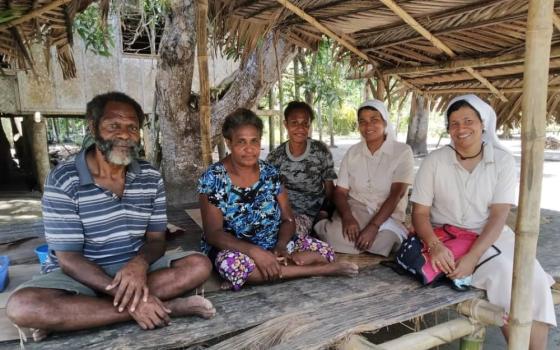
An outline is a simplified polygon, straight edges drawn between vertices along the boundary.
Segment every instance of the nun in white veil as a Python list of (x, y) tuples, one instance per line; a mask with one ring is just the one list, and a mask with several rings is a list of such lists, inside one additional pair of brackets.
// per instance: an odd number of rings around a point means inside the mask
[(406, 194), (408, 187), (413, 182), (414, 163), (411, 148), (407, 145), (396, 141), (396, 136), (389, 119), (389, 114), (383, 102), (375, 99), (366, 101), (357, 109), (358, 127), (362, 138), (360, 142), (349, 149), (342, 160), (334, 193), (334, 200), (337, 211), (331, 220), (321, 220), (313, 227), (319, 238), (329, 243), (336, 252), (358, 254), (365, 251), (375, 254), (386, 256), (396, 249), (407, 235), (408, 231), (404, 225), (407, 202)]
[[(491, 303), (502, 306), (507, 313), (510, 306), (515, 235), (505, 223), (511, 206), (516, 204), (517, 179), (514, 159), (510, 151), (501, 144), (496, 134), (496, 115), (491, 106), (475, 95), (463, 95), (451, 100), (446, 112), (446, 124), (451, 140), (450, 144), (432, 152), (424, 159), (416, 175), (411, 200), (414, 204), (412, 218), (415, 231), (428, 247), (434, 269), (439, 269), (453, 279), (472, 276), (472, 286), (486, 290), (487, 297)], [(526, 283), (532, 283), (534, 292), (533, 311), (533, 329), (531, 337), (531, 349), (546, 349), (546, 341), (549, 326), (556, 326), (556, 320), (550, 287), (554, 281), (544, 271), (539, 263), (535, 261), (533, 280)], [(455, 261), (451, 252), (439, 241), (432, 228), (447, 224), (478, 233), (478, 237), (466, 255)], [(509, 334), (505, 325), (503, 334)]]

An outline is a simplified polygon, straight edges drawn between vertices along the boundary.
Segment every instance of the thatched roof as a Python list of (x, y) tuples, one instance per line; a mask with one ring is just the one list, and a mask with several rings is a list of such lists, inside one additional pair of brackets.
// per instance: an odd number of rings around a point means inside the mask
[[(252, 0), (216, 1), (217, 26), (223, 29), (217, 33), (230, 45), (245, 52), (257, 44), (259, 38), (268, 30), (274, 29), (299, 46), (315, 48), (322, 35), (331, 31), (341, 45), (342, 53), (352, 55), (356, 67), (360, 68), (354, 78), (392, 76), (402, 80), (407, 90), (421, 92), (431, 97), (442, 97), (440, 107), (457, 94), (471, 92), (486, 95), (500, 113), (499, 124), (510, 124), (511, 120), (518, 119), (520, 109), (528, 2), (517, 0), (439, 0), (430, 1), (410, 0)], [(549, 84), (549, 112), (559, 117), (560, 87), (560, 35), (559, 31), (560, 19), (555, 15), (555, 30), (553, 34)], [(560, 9), (560, 1), (555, 0), (555, 13)]]
[[(62, 68), (64, 79), (75, 77), (75, 66), (71, 48), (73, 42), (72, 31), (72, 25), (75, 15), (87, 7), (93, 0), (6, 0), (0, 2), (0, 53), (5, 61), (15, 68), (28, 70), (33, 68), (33, 58), (30, 51), (30, 45), (34, 42), (42, 42), (46, 50), (55, 45), (57, 52), (57, 57)], [(109, 2), (105, 1), (105, 8)]]

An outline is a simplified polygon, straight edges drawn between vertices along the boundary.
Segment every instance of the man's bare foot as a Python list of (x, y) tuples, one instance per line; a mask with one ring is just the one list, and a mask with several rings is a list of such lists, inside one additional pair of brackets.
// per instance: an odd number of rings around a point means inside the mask
[(315, 264), (316, 263), (323, 263), (327, 262), (326, 260), (320, 253), (311, 251), (307, 251), (305, 252), (295, 252), (291, 254), (291, 257), (294, 263), (299, 266)]
[(215, 315), (216, 311), (211, 302), (207, 299), (201, 296), (196, 295), (184, 298), (176, 298), (169, 301), (165, 303), (168, 308), (172, 310), (171, 315), (173, 317), (179, 317), (183, 316), (194, 315), (207, 319), (211, 318)]
[(333, 263), (328, 264), (325, 266), (329, 269), (328, 274), (331, 275), (348, 276), (352, 277), (358, 275), (359, 271), (359, 267), (355, 263), (347, 262), (335, 262)]

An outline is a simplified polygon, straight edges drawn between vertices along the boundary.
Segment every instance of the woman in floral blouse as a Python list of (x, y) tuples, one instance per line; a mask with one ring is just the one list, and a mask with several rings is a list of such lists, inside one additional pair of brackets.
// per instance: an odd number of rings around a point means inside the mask
[(204, 229), (201, 245), (202, 250), (212, 259), (220, 276), (226, 280), (224, 287), (239, 290), (245, 282), (255, 283), (307, 276), (328, 275), (355, 275), (359, 269), (354, 263), (334, 262), (335, 257), (331, 248), (325, 243), (311, 237), (298, 237), (295, 233), (295, 225), (287, 194), (281, 185), (278, 172), (274, 167), (259, 159), (263, 123), (252, 111), (244, 109), (239, 109), (227, 117), (222, 128), (222, 132), (231, 153), (221, 161), (211, 165), (199, 180), (198, 188)]

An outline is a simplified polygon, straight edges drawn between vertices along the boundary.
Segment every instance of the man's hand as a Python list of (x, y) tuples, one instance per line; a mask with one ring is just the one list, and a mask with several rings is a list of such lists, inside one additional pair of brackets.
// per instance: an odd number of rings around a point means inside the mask
[(373, 226), (369, 225), (371, 226), (367, 226), (360, 232), (355, 244), (356, 249), (363, 251), (366, 251), (370, 249), (375, 239), (378, 232), (378, 228), (377, 226)]
[(355, 242), (358, 236), (359, 232), (359, 225), (355, 218), (354, 218), (352, 214), (349, 214), (342, 217), (342, 233), (345, 238), (352, 242)]
[(262, 274), (264, 279), (268, 281), (272, 281), (276, 280), (281, 277), (281, 268), (276, 255), (270, 252), (259, 247), (252, 252), (253, 253), (249, 256), (254, 260), (257, 267)]
[(171, 310), (166, 307), (161, 300), (154, 296), (149, 296), (146, 301), (139, 304), (137, 308), (133, 311), (129, 308), (129, 313), (142, 329), (147, 330), (167, 326), (170, 322), (170, 316)]
[(122, 312), (126, 307), (133, 313), (138, 305), (141, 298), (145, 303), (148, 299), (149, 290), (147, 284), (147, 273), (149, 265), (147, 263), (143, 258), (137, 256), (128, 262), (115, 276), (111, 284), (106, 287), (107, 292), (117, 288), (118, 288), (114, 297), (113, 305), (118, 308), (118, 312)]

